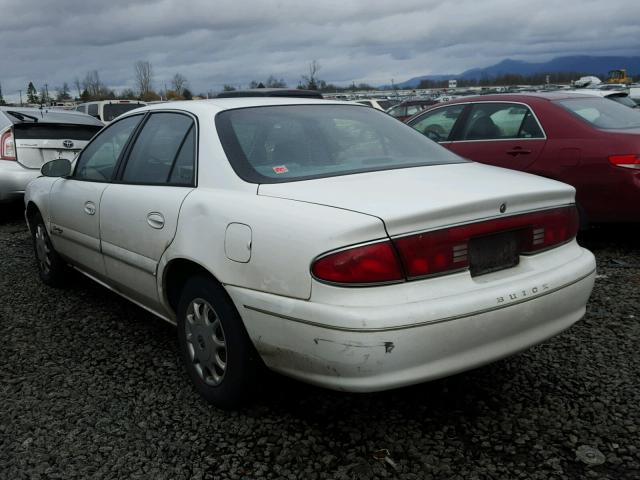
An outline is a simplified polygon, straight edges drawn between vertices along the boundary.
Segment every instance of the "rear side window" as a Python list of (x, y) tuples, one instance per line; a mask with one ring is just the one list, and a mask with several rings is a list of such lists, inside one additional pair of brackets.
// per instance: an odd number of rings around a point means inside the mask
[(162, 184), (191, 185), (193, 181), (195, 142), (194, 122), (190, 116), (176, 113), (153, 113), (144, 125), (131, 150), (125, 168), (122, 178), (125, 183), (148, 184)]
[(462, 135), (460, 140), (483, 140), (529, 138), (544, 138), (543, 133), (531, 111), (527, 106), (520, 104), (498, 103), (479, 103), (473, 105), (466, 122)]
[(89, 104), (88, 107), (88, 114), (95, 117), (98, 116), (98, 104)]
[(29, 123), (23, 123), (14, 125), (14, 132), (16, 139), (43, 140), (55, 140), (66, 139), (84, 141), (90, 140), (102, 127), (94, 125), (76, 125)]
[(573, 98), (569, 99), (556, 101), (556, 103), (583, 120), (597, 128), (604, 129), (631, 129), (640, 127), (640, 111), (631, 108), (611, 100), (602, 98)]
[(100, 181), (110, 181), (119, 157), (129, 138), (143, 117), (142, 115), (135, 115), (112, 124), (101, 132), (81, 153), (75, 168), (74, 178), (81, 180)]
[(111, 121), (120, 115), (129, 111), (140, 107), (145, 104), (131, 103), (127, 103), (125, 104), (104, 104), (103, 109), (103, 113), (104, 121)]

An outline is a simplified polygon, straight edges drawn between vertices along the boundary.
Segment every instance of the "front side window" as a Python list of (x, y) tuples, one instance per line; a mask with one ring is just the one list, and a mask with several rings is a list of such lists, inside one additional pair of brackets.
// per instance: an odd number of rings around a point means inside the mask
[(473, 105), (462, 133), (461, 140), (483, 140), (529, 138), (544, 138), (543, 133), (531, 111), (526, 105), (505, 103), (479, 103)]
[(436, 109), (428, 112), (411, 122), (410, 125), (419, 132), (433, 140), (439, 142), (448, 140), (452, 132), (453, 128), (461, 113), (462, 113), (466, 105), (460, 104)]
[(555, 102), (567, 110), (593, 126), (602, 129), (631, 129), (640, 127), (640, 111), (631, 108), (611, 100), (602, 98), (572, 98)]
[(389, 169), (465, 162), (461, 158), (430, 141), (416, 131), (377, 109), (354, 106), (332, 105), (302, 105), (255, 107), (223, 111), (216, 116), (216, 124), (221, 142), (232, 166), (238, 175), (245, 180), (254, 183), (276, 183)]
[(85, 149), (81, 154), (77, 162), (74, 174), (74, 179), (97, 181), (110, 181), (119, 157), (129, 138), (142, 118), (142, 115), (135, 115), (112, 124), (108, 127), (100, 132), (96, 137)]
[(144, 125), (131, 150), (121, 180), (128, 183), (145, 184), (166, 184), (174, 182), (183, 185), (192, 183), (193, 177), (195, 135), (194, 128), (194, 123), (190, 116), (176, 113), (153, 113)]

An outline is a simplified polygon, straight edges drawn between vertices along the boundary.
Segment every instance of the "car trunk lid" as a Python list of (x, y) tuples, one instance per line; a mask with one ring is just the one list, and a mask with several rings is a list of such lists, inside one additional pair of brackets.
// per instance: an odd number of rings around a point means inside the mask
[(258, 194), (324, 205), (358, 212), (378, 217), (383, 221), (389, 235), (394, 236), (436, 229), (448, 226), (560, 206), (574, 203), (575, 190), (570, 186), (544, 178), (520, 172), (470, 162), (466, 163), (389, 170), (295, 182), (259, 185)]
[(72, 160), (75, 156), (102, 127), (92, 125), (82, 125), (47, 123), (20, 123), (14, 125), (14, 133), (17, 161), (26, 168), (38, 169), (45, 163), (53, 159), (64, 158)]

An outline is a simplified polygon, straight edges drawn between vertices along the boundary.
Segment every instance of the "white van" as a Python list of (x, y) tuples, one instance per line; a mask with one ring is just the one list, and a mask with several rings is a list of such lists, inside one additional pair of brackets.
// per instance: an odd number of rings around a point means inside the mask
[(75, 110), (92, 116), (102, 121), (105, 125), (108, 124), (120, 115), (133, 109), (146, 105), (146, 102), (135, 100), (105, 100), (101, 101), (94, 101), (81, 104), (76, 107)]

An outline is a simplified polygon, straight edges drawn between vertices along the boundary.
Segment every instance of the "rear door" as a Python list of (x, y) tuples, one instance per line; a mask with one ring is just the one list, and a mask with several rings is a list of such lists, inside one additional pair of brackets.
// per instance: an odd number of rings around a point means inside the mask
[(25, 122), (14, 125), (14, 133), (18, 162), (27, 168), (40, 169), (43, 164), (54, 159), (64, 158), (73, 160), (79, 151), (87, 145), (89, 141), (102, 127), (91, 125), (80, 125), (53, 123), (39, 123)]
[(529, 106), (521, 103), (495, 102), (479, 102), (471, 105), (470, 110), (465, 116), (463, 125), (455, 131), (448, 148), (464, 158), (501, 167), (519, 170), (525, 170), (537, 159), (544, 148), (546, 141), (546, 136), (533, 112)]
[(100, 245), (99, 224), (100, 213), (99, 208), (102, 195), (114, 175), (118, 161), (125, 147), (144, 115), (135, 115), (116, 122), (99, 134), (86, 148), (78, 158), (73, 175), (69, 177), (58, 179), (52, 187), (50, 195), (50, 215), (52, 240), (57, 251), (68, 259), (88, 272), (102, 278), (105, 272)]
[(135, 300), (151, 308), (159, 306), (156, 278), (157, 268), (160, 258), (175, 236), (179, 212), (183, 201), (195, 186), (196, 173), (197, 123), (190, 114), (175, 112), (154, 112), (149, 116), (132, 146), (115, 182), (104, 191), (100, 206), (100, 231), (107, 277), (121, 290)]

